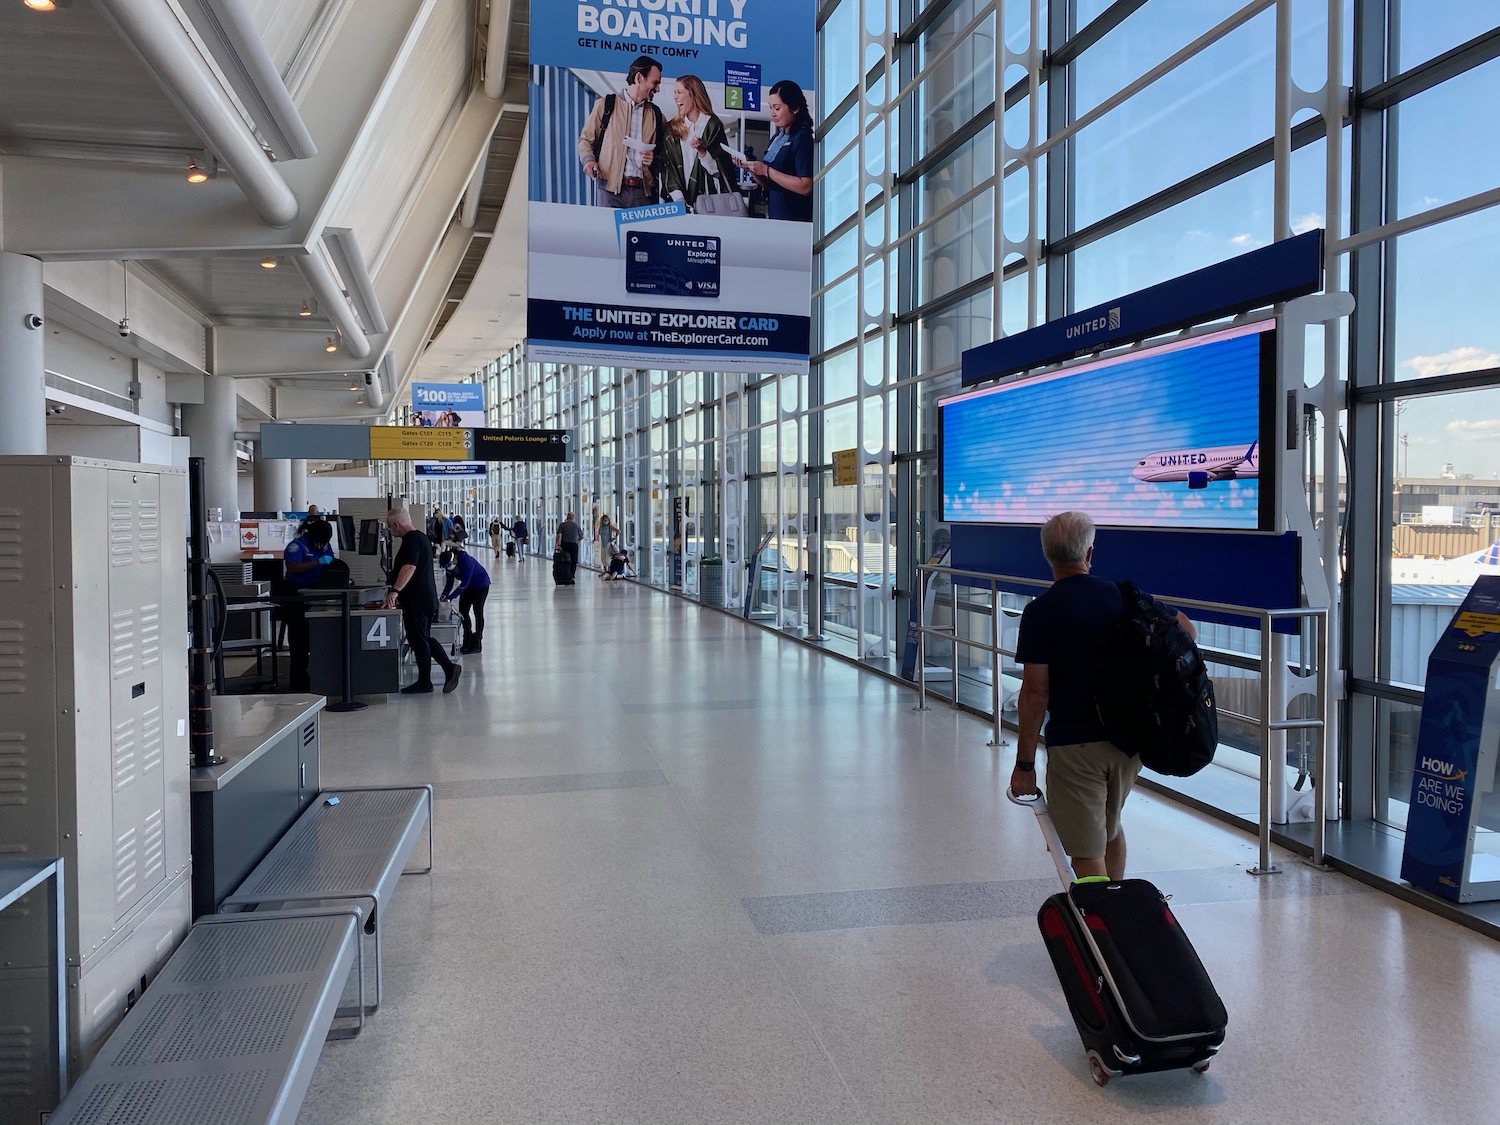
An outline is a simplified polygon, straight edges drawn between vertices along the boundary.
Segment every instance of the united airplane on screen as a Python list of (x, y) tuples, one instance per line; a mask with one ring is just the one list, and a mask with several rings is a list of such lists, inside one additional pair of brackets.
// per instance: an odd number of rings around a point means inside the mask
[(1186, 483), (1190, 489), (1205, 489), (1211, 482), (1258, 478), (1258, 440), (1247, 447), (1242, 445), (1165, 451), (1153, 454), (1139, 461), (1131, 474), (1135, 479), (1148, 483)]

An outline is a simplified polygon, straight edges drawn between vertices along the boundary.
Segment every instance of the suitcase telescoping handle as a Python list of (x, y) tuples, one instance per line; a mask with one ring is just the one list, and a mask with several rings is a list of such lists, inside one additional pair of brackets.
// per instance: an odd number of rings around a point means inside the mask
[(1040, 790), (1035, 794), (1024, 797), (1020, 797), (1007, 787), (1006, 796), (1012, 803), (1029, 808), (1033, 811), (1041, 829), (1045, 842), (1052, 857), (1059, 877), (1065, 890), (1074, 882), (1074, 874), (1070, 867), (1059, 835), (1051, 817), (1044, 794)]

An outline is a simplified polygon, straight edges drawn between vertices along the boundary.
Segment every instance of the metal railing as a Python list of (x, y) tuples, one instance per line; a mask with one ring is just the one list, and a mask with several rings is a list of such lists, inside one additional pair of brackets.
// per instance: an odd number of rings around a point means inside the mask
[[(1315, 741), (1312, 866), (1325, 865), (1327, 825), (1325, 781), (1328, 767), (1329, 691), (1328, 661), (1329, 647), (1327, 607), (1309, 607), (1267, 610), (1257, 607), (1175, 598), (1165, 599), (1176, 609), (1224, 614), (1258, 621), (1261, 641), (1258, 660), (1252, 665), (1259, 673), (1261, 713), (1259, 717), (1221, 710), (1219, 715), (1257, 727), (1259, 734), (1260, 764), (1259, 865), (1249, 873), (1259, 876), (1279, 872), (1271, 857), (1271, 806), (1274, 779), (1280, 778), (1284, 786), (1285, 763), (1273, 770), (1273, 737), (1291, 730), (1310, 730)], [(952, 705), (959, 706), (958, 645), (990, 652), (992, 661), (992, 747), (1003, 747), (1001, 658), (1016, 655), (1001, 645), (1001, 586), (1035, 588), (1039, 594), (1052, 582), (959, 569), (930, 563), (917, 566), (917, 665), (918, 711), (927, 709), (926, 648), (929, 635), (954, 644)], [(1272, 643), (1277, 623), (1294, 619), (1305, 620), (1311, 632), (1311, 651), (1315, 660), (1313, 716), (1304, 719), (1272, 718), (1273, 664), (1276, 647)], [(935, 575), (961, 580), (966, 587), (988, 586), (991, 635), (987, 642), (959, 635), (960, 608), (956, 588), (952, 598), (953, 622), (948, 630), (928, 625), (925, 600), (929, 581)]]

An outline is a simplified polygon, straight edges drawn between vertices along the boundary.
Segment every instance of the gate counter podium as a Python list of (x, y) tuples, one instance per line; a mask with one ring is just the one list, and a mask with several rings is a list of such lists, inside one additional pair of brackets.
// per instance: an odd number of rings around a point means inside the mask
[(1429, 657), (1401, 876), (1414, 886), (1460, 903), (1500, 900), (1500, 801), (1488, 803), (1489, 826), (1481, 823), (1481, 803), (1494, 791), (1500, 734), (1500, 576), (1479, 577)]

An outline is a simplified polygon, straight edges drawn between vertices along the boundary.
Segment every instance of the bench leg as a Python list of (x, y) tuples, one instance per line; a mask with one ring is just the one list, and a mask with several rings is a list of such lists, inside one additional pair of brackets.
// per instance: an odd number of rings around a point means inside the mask
[(358, 982), (358, 1005), (352, 1010), (346, 1007), (338, 1008), (335, 1012), (335, 1018), (354, 1018), (357, 1022), (351, 1027), (331, 1028), (326, 1039), (333, 1040), (348, 1040), (356, 1037), (363, 1031), (366, 1015), (363, 925), (356, 927), (356, 970)]

